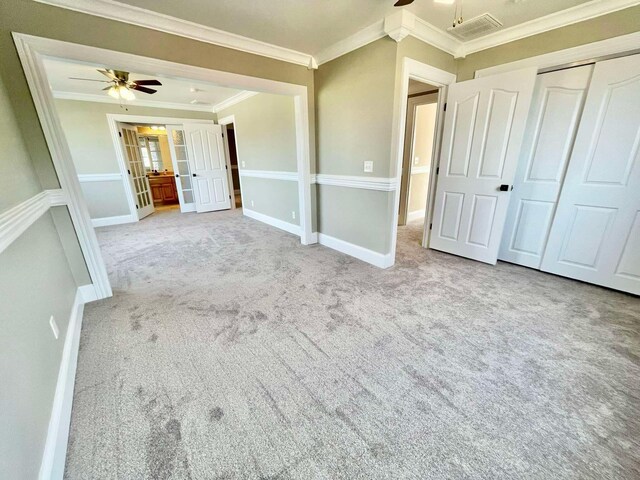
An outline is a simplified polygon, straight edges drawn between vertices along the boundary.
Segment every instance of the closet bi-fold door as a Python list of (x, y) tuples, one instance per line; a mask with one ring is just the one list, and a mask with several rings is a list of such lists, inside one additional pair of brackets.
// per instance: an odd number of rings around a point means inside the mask
[(432, 226), (429, 247), (491, 264), (496, 264), (509, 199), (537, 73), (536, 69), (526, 69), (453, 84), (449, 88)]
[(498, 259), (534, 268), (540, 268), (545, 247), (581, 115), (587, 90), (594, 65), (587, 65), (538, 75), (515, 178)]
[(583, 113), (541, 267), (545, 271), (633, 293), (640, 294), (640, 55), (636, 55), (596, 63)]

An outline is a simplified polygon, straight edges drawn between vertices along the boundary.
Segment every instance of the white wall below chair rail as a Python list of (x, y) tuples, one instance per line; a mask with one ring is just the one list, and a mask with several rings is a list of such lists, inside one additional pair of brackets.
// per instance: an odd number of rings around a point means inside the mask
[(24, 201), (0, 214), (0, 253), (3, 251), (25, 231), (53, 206), (67, 205), (67, 198), (62, 190), (57, 189), (55, 190), (45, 190)]

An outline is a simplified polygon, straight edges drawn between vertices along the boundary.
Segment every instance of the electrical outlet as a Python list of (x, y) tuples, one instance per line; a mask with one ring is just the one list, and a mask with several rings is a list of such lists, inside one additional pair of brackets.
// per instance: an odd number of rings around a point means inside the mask
[(294, 211), (292, 211), (292, 218), (295, 219), (296, 217), (296, 212)]
[(414, 164), (417, 165), (419, 164), (420, 160), (420, 159), (417, 155), (414, 159)]
[(369, 173), (373, 172), (373, 161), (364, 161), (364, 171), (365, 173)]
[(245, 165), (245, 161), (241, 161), (241, 164), (242, 168), (245, 168), (246, 164)]
[(56, 340), (57, 339), (59, 338), (59, 329), (55, 320), (54, 316), (52, 315), (50, 318), (49, 323), (53, 333), (53, 334)]
[(254, 200), (249, 201), (251, 202), (251, 206), (254, 207)]

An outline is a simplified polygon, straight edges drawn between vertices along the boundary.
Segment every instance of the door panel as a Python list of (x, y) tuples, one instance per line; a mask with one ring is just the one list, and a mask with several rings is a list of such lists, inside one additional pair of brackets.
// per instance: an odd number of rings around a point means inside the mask
[(498, 259), (534, 268), (540, 268), (541, 262), (567, 165), (572, 149), (593, 67), (590, 65), (538, 75), (514, 182), (514, 188), (508, 210)]
[(193, 194), (192, 179), (186, 142), (184, 131), (182, 125), (166, 125), (167, 135), (175, 177), (176, 188), (181, 212), (191, 212), (195, 211), (195, 204)]
[(582, 117), (542, 263), (542, 270), (634, 293), (640, 295), (640, 281), (638, 259), (640, 248), (638, 229), (638, 213), (640, 209), (640, 74), (640, 55), (636, 55), (596, 63)]
[(536, 69), (527, 69), (453, 84), (449, 89), (441, 155), (434, 210), (433, 229), (429, 246), (436, 249), (493, 264), (497, 262), (497, 255), (509, 199), (509, 191), (500, 191), (501, 184), (512, 184), (536, 76)]
[(192, 175), (192, 181), (195, 196), (196, 212), (202, 212), (229, 209), (231, 205), (224, 147), (222, 136), (222, 126), (213, 124), (184, 124), (184, 130)]
[(141, 219), (154, 212), (154, 207), (151, 190), (144, 166), (140, 149), (140, 140), (136, 128), (119, 123), (121, 138), (123, 149), (128, 165), (128, 170), (129, 178), (135, 198), (137, 217)]

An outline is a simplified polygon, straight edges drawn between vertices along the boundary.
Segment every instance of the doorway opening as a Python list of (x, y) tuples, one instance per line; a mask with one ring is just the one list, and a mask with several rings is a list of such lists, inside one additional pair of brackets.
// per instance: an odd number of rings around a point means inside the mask
[(409, 78), (408, 93), (406, 100), (406, 122), (404, 136), (404, 147), (400, 188), (400, 199), (398, 209), (398, 235), (404, 235), (412, 242), (417, 242), (423, 245), (426, 234), (425, 221), (432, 208), (430, 200), (432, 183), (432, 172), (436, 163), (438, 143), (436, 143), (439, 105), (439, 88), (431, 84)]
[(240, 168), (238, 160), (238, 155), (236, 133), (234, 121), (230, 119), (222, 119), (218, 122), (224, 126), (225, 136), (227, 140), (227, 145), (229, 162), (229, 166), (231, 174), (231, 181), (233, 202), (235, 208), (240, 208), (243, 206), (242, 195), (242, 186), (240, 174)]

